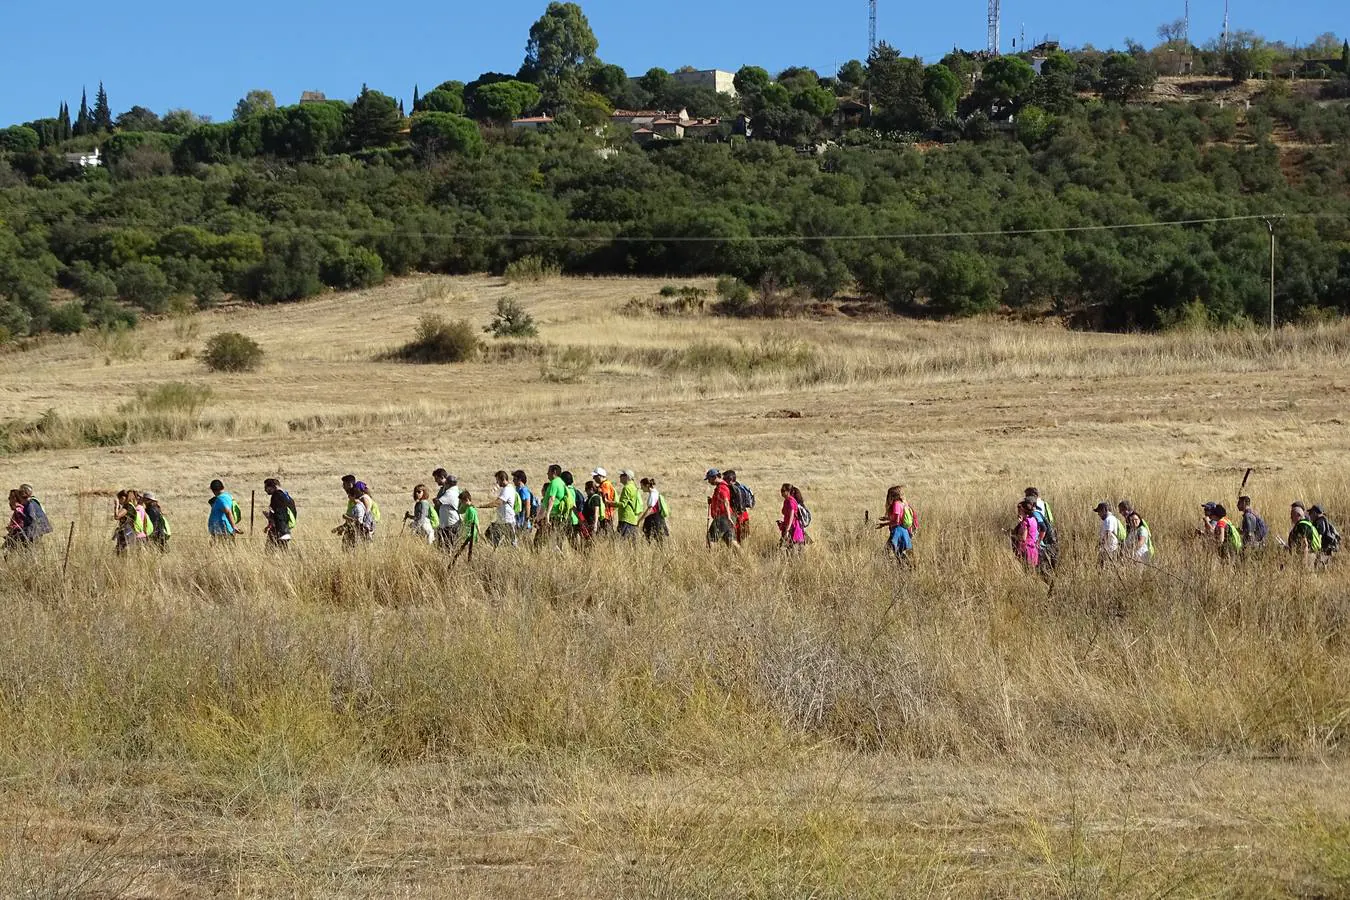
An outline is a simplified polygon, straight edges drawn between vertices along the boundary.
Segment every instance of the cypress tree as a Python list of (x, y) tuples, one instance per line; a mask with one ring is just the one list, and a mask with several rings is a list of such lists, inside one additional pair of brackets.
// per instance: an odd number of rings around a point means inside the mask
[(406, 116), (406, 114), (403, 100), (401, 98), (399, 101), (399, 110), (400, 116)]
[(413, 105), (412, 107), (415, 113), (420, 110), (420, 94), (418, 85), (415, 84), (413, 101)]
[(1341, 57), (1341, 72), (1350, 76), (1350, 39), (1343, 40), (1343, 45)]
[(83, 136), (91, 132), (91, 123), (89, 109), (87, 101), (87, 90), (82, 90), (82, 97), (80, 106), (72, 132), (72, 136)]
[(70, 139), (73, 133), (69, 108), (68, 103), (62, 101), (60, 109), (58, 131), (58, 141), (64, 142)]
[(93, 131), (98, 132), (111, 132), (113, 128), (113, 121), (107, 95), (102, 82), (100, 82), (92, 117)]

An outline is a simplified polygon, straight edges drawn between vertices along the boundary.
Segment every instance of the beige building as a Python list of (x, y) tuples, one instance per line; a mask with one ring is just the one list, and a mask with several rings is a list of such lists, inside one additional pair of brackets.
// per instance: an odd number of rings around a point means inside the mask
[(706, 88), (734, 98), (738, 96), (734, 83), (734, 73), (721, 70), (700, 70), (696, 71), (683, 71), (673, 73), (673, 79), (682, 84)]

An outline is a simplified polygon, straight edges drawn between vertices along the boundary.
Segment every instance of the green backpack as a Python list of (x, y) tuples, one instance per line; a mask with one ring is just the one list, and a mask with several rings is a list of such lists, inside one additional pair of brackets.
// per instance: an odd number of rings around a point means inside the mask
[(439, 529), (440, 525), (440, 518), (435, 503), (433, 502), (428, 503), (429, 513), (429, 521), (433, 530)]

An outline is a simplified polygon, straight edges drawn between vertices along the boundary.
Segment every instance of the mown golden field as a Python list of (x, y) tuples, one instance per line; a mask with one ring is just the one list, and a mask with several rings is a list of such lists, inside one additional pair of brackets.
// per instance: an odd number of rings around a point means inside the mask
[[(838, 317), (763, 322), (627, 313), (656, 297), (661, 282), (612, 279), (509, 285), (492, 278), (426, 278), (291, 306), (220, 311), (144, 325), (129, 342), (72, 337), (0, 356), (0, 420), (11, 420), (5, 486), (31, 481), (57, 527), (36, 561), (0, 563), (7, 614), (0, 621), (0, 894), (7, 896), (598, 897), (1343, 895), (1349, 892), (1350, 559), (1315, 574), (1273, 552), (1231, 568), (1190, 537), (1204, 499), (1232, 503), (1242, 475), (1275, 534), (1286, 530), (1289, 501), (1320, 502), (1346, 525), (1350, 327), (1113, 337), (998, 321), (946, 324)], [(534, 483), (554, 460), (581, 474), (598, 465), (656, 476), (672, 501), (675, 539), (664, 548), (597, 547), (587, 555), (489, 550), (448, 572), (444, 558), (396, 532), (409, 489), (443, 464), (485, 500), (492, 471), (525, 467)], [(517, 297), (540, 320), (539, 346), (515, 342), (460, 366), (378, 362), (429, 312), (484, 325), (500, 296)], [(301, 506), (295, 554), (267, 556), (257, 533), (228, 551), (205, 542), (206, 483), (220, 476), (242, 500), (279, 474)], [(1006, 548), (1014, 502), (1033, 483), (1052, 501), (1069, 547), (1053, 588), (1021, 571)], [(704, 468), (734, 466), (759, 494), (755, 537), (743, 555), (704, 550)], [(1152, 521), (1160, 554), (1156, 568), (1096, 568), (1094, 502), (1129, 496)], [(109, 494), (121, 486), (156, 491), (175, 527), (171, 554), (113, 557)], [(891, 483), (904, 483), (924, 518), (914, 570), (898, 571), (867, 524)], [(385, 515), (371, 552), (344, 554), (333, 537), (346, 471), (372, 484)], [(815, 512), (814, 543), (800, 561), (780, 557), (771, 534), (778, 483), (799, 483)], [(223, 329), (253, 335), (268, 351), (262, 372), (218, 376), (184, 355)], [(155, 409), (150, 389), (169, 382), (210, 387), (201, 409)], [(89, 447), (112, 433), (134, 443)]]

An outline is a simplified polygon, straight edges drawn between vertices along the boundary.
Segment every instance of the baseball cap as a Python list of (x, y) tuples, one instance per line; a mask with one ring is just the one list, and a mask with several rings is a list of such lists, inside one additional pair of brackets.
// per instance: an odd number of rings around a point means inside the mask
[(1322, 515), (1323, 511), (1320, 505), (1313, 505), (1308, 511), (1309, 515), (1315, 516)]
[(713, 480), (721, 476), (721, 472), (717, 468), (709, 469), (705, 475), (705, 480)]
[(146, 491), (141, 495), (144, 500), (157, 502), (157, 498), (153, 492)]
[(601, 467), (596, 467), (591, 474), (593, 477), (606, 478), (609, 476), (605, 468)]
[(636, 479), (635, 473), (630, 469), (621, 470), (621, 475), (626, 476), (630, 480)]
[(1210, 511), (1216, 508), (1218, 504), (1213, 501), (1206, 501), (1200, 505), (1203, 507), (1201, 508), (1207, 511)]
[(1100, 501), (1094, 508), (1094, 512), (1110, 511), (1110, 507), (1108, 503), (1104, 501)]

